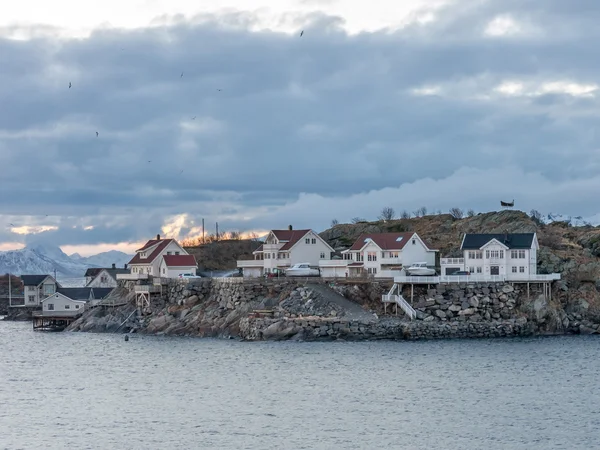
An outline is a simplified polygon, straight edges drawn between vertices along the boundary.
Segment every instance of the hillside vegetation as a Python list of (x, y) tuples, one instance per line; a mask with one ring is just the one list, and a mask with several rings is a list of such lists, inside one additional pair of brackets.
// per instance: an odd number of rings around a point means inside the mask
[(188, 247), (184, 247), (187, 252), (195, 256), (201, 271), (211, 271), (232, 270), (236, 268), (236, 261), (239, 259), (253, 259), (252, 252), (258, 248), (262, 243), (254, 240), (243, 240), (229, 240), (217, 241), (198, 246)]

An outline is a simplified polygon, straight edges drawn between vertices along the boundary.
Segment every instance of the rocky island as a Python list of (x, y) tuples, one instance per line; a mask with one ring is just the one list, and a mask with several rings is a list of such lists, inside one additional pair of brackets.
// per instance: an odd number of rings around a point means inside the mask
[(600, 332), (600, 229), (592, 227), (572, 227), (565, 223), (544, 224), (519, 211), (505, 211), (458, 219), (447, 214), (392, 221), (337, 225), (320, 235), (336, 248), (342, 247), (364, 232), (416, 231), (438, 247), (442, 255), (452, 256), (460, 246), (461, 234), (468, 232), (537, 232), (540, 240), (538, 266), (540, 273), (561, 272), (562, 279), (553, 283), (550, 297), (533, 285), (528, 293), (523, 284), (501, 283), (456, 283), (414, 287), (413, 307), (417, 311), (414, 320), (392, 310), (385, 314), (381, 296), (390, 290), (393, 281), (367, 279), (313, 280), (228, 278), (222, 279), (172, 280), (142, 308), (136, 309), (131, 282), (124, 282), (116, 294), (129, 299), (123, 306), (100, 306), (87, 311), (69, 327), (68, 331), (119, 332), (185, 336), (240, 338), (247, 340), (320, 340), (405, 339), (521, 336), (559, 334), (595, 334)]

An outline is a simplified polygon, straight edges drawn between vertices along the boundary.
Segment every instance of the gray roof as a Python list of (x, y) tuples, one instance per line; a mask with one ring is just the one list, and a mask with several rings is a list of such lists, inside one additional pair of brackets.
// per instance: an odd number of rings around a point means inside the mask
[(103, 288), (81, 287), (75, 288), (58, 288), (57, 291), (58, 292), (73, 300), (82, 300), (86, 301), (90, 299), (102, 299), (109, 295), (113, 288)]
[(505, 245), (510, 249), (530, 249), (534, 240), (535, 233), (503, 233), (501, 234), (466, 234), (462, 243), (461, 250), (470, 250), (479, 249), (490, 241), (494, 239)]
[(127, 274), (131, 273), (131, 269), (119, 268), (110, 268), (91, 268), (87, 269), (85, 276), (94, 278), (100, 274), (100, 272), (105, 271), (114, 279), (116, 280), (116, 274)]
[(51, 275), (21, 275), (21, 277), (20, 277), (22, 281), (25, 286), (39, 286), (46, 278), (50, 276)]

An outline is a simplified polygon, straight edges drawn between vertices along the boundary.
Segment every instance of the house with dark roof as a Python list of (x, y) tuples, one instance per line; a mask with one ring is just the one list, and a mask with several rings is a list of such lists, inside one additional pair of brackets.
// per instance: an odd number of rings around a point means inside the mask
[(353, 277), (370, 276), (380, 278), (399, 276), (403, 268), (416, 263), (425, 263), (429, 266), (435, 267), (437, 250), (430, 247), (417, 233), (410, 232), (402, 233), (373, 233), (361, 235), (348, 250), (342, 251), (342, 258), (320, 262), (321, 273), (322, 277)]
[(43, 299), (54, 294), (60, 285), (57, 282), (51, 275), (21, 275), (21, 279), (23, 283), (24, 291), (24, 306), (29, 307), (36, 307), (40, 306)]
[(242, 270), (244, 277), (258, 277), (283, 271), (293, 265), (299, 263), (307, 263), (313, 266), (319, 266), (320, 261), (330, 260), (334, 251), (317, 233), (310, 229), (294, 230), (291, 225), (287, 230), (271, 230), (268, 234), (263, 245), (253, 252), (254, 260), (237, 260), (237, 267)]
[[(143, 246), (137, 250), (135, 255), (127, 265), (131, 270), (131, 276), (140, 275), (149, 275), (157, 277), (161, 277), (161, 265), (164, 256), (172, 256), (189, 255), (187, 251), (174, 239), (161, 239), (161, 235), (157, 235), (156, 239), (150, 240)], [(117, 277), (118, 278), (129, 275), (125, 274)], [(185, 269), (191, 269), (191, 266), (186, 266)], [(195, 274), (195, 266), (193, 271)]]
[[(86, 287), (109, 288), (113, 288), (117, 287), (117, 275), (122, 274), (130, 274), (131, 271), (126, 264), (124, 268), (118, 268), (113, 263), (111, 268), (95, 268), (86, 270)], [(88, 274), (91, 275), (88, 280)]]
[(485, 278), (496, 278), (514, 281), (532, 279), (537, 273), (537, 253), (539, 249), (539, 245), (536, 233), (499, 233), (495, 234), (464, 234), (461, 245), (462, 258), (441, 258), (441, 269), (442, 275), (451, 275), (458, 271), (463, 271)]

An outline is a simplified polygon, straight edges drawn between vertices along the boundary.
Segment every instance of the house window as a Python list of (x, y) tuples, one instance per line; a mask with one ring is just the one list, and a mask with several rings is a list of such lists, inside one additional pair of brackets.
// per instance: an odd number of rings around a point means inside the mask
[(482, 267), (477, 267), (476, 270), (477, 273), (482, 273)]
[(504, 250), (500, 250), (499, 253), (499, 257), (500, 259), (504, 259)]
[(504, 256), (504, 251), (502, 250), (486, 250), (486, 259), (496, 259), (503, 258)]
[(519, 268), (519, 272), (521, 273), (525, 273), (525, 268), (524, 266), (520, 266)]
[(482, 259), (483, 257), (483, 252), (481, 251), (477, 251), (476, 254), (476, 259)]
[(29, 295), (28, 298), (29, 303), (35, 303), (35, 296), (33, 295)]
[(325, 252), (321, 252), (320, 255), (320, 259), (325, 259)]
[(316, 244), (316, 238), (312, 238), (312, 244)]
[(490, 259), (490, 251), (488, 250), (486, 250), (486, 259)]
[(517, 273), (517, 266), (512, 266), (512, 273)]
[(171, 255), (171, 252), (169, 251), (168, 250), (167, 255)]
[(352, 254), (350, 253), (346, 253), (343, 255), (343, 259), (346, 260), (352, 260)]
[(164, 267), (162, 270), (163, 275), (164, 274), (166, 273), (166, 269)]
[(525, 250), (519, 250), (519, 259), (525, 259)]
[(413, 245), (416, 245), (416, 239), (413, 239), (412, 242)]
[(54, 310), (54, 304), (50, 303), (48, 305), (48, 310)]
[(375, 252), (369, 252), (368, 251), (367, 256), (368, 261), (377, 261), (377, 253)]
[(306, 238), (305, 240), (305, 244), (310, 244), (310, 238)]
[(65, 310), (70, 309), (70, 305), (65, 305), (64, 308)]
[(78, 309), (80, 308), (80, 305), (75, 305), (75, 308)]
[(34, 286), (28, 286), (28, 290), (31, 291), (35, 291), (36, 289), (36, 287)]
[(377, 269), (375, 268), (368, 268), (367, 271), (368, 274), (373, 274), (373, 275), (377, 273)]
[(176, 250), (175, 255), (180, 255), (180, 253), (181, 252), (177, 251)]
[(470, 273), (474, 273), (475, 271), (474, 267), (469, 267), (469, 271)]
[(518, 251), (516, 250), (511, 250), (511, 259), (517, 259), (518, 257)]
[(468, 254), (468, 258), (471, 259), (475, 259), (476, 257), (476, 252), (474, 251), (469, 251)]
[(101, 278), (101, 282), (104, 283), (108, 282), (107, 281), (107, 277), (106, 276), (102, 276)]
[(397, 252), (390, 252), (390, 258), (397, 258), (399, 257), (399, 253)]
[(361, 262), (364, 261), (364, 255), (359, 253), (357, 253), (356, 256), (356, 260), (357, 262)]

